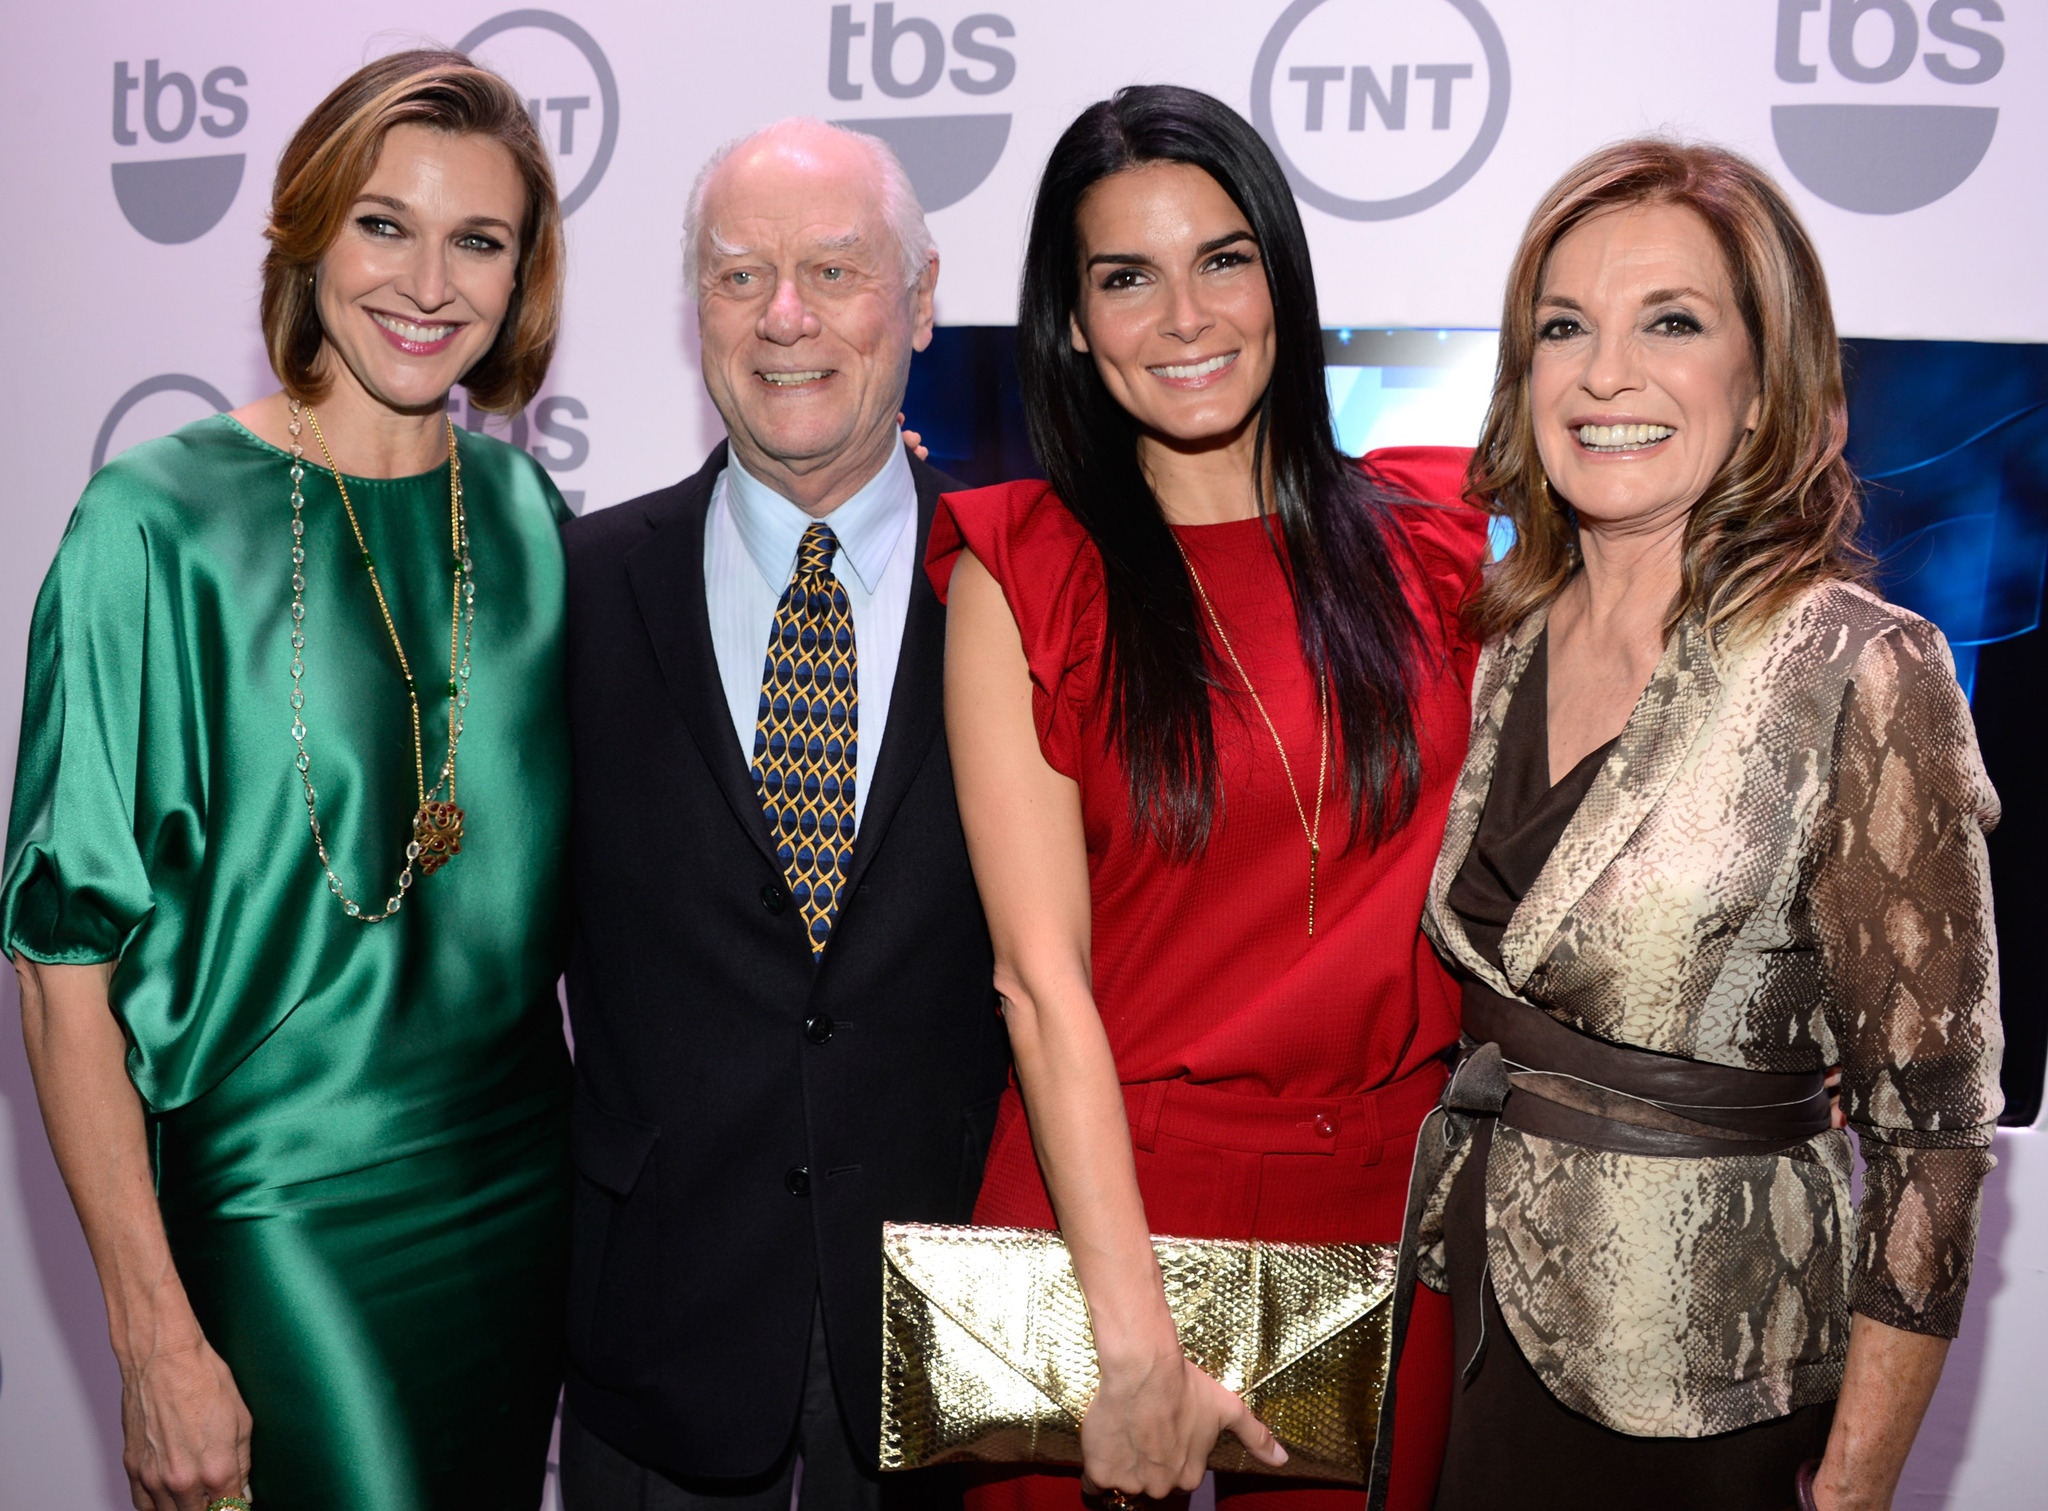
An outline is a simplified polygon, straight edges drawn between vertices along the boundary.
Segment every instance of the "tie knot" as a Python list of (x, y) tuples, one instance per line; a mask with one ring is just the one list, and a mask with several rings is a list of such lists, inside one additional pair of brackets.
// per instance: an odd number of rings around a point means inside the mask
[(832, 528), (821, 522), (808, 525), (800, 544), (795, 575), (822, 575), (830, 572), (839, 544)]

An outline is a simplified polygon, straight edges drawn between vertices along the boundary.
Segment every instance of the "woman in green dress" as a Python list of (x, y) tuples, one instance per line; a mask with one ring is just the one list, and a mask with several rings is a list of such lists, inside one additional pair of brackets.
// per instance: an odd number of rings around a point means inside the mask
[(0, 898), (0, 937), (21, 979), (24, 1028), (45, 1122), (98, 1268), (123, 1381), (124, 1460), (137, 1508), (394, 1511), (536, 1506), (558, 1380), (565, 1253), (567, 1063), (556, 1009), (569, 758), (562, 711), (562, 499), (528, 455), (449, 425), (446, 396), (459, 380), (479, 408), (516, 411), (542, 380), (559, 319), (560, 213), (544, 149), (511, 86), (453, 53), (408, 52), (370, 64), (321, 104), (282, 155), (264, 269), (264, 331), (284, 392), (133, 449), (96, 474), (71, 520), (33, 618), (23, 733)]

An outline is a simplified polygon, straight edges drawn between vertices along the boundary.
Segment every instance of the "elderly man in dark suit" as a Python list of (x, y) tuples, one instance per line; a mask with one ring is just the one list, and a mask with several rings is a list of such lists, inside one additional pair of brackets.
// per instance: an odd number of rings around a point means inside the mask
[(691, 193), (686, 268), (699, 302), (703, 376), (730, 434), (692, 478), (567, 526), (577, 934), (567, 981), (578, 1063), (572, 1139), (576, 1176), (563, 1489), (569, 1511), (790, 1507), (827, 1511), (877, 1506), (882, 1222), (969, 1220), (1006, 1070), (1006, 1040), (994, 1005), (990, 946), (957, 814), (940, 704), (945, 613), (920, 570), (935, 501), (949, 480), (907, 455), (896, 427), (912, 353), (930, 340), (938, 260), (909, 182), (885, 145), (815, 121), (788, 121), (731, 146), (708, 163)]

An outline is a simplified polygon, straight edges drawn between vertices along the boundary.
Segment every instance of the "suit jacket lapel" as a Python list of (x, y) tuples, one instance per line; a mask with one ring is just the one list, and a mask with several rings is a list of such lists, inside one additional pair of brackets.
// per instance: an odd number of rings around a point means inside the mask
[(887, 724), (857, 833), (847, 886), (857, 888), (941, 726), (945, 612), (923, 569), (924, 553), (939, 494), (957, 485), (915, 458), (911, 463), (918, 499), (913, 577)]
[(1458, 915), (1447, 904), (1447, 894), (1473, 844), (1491, 787), (1501, 731), (1511, 701), (1549, 616), (1547, 605), (1532, 614), (1484, 654), (1474, 677), (1474, 713), (1466, 760), (1447, 815), (1447, 823), (1424, 914), (1424, 929), (1439, 949), (1500, 994), (1514, 995), (1514, 989), (1471, 944)]
[(646, 626), (666, 686), (733, 815), (777, 871), (781, 870), (762, 807), (737, 740), (718, 670), (711, 637), (704, 576), (705, 528), (714, 485), (726, 464), (727, 446), (721, 442), (699, 473), (678, 487), (672, 507), (650, 514), (651, 537), (626, 554), (625, 565), (637, 607)]
[(1510, 922), (1500, 945), (1507, 976), (1516, 983), (1525, 982), (1539, 962), (1555, 948), (1571, 913), (1627, 843), (1684, 768), (1701, 730), (1720, 701), (1721, 683), (1704, 623), (1694, 614), (1680, 624), (1608, 758)]

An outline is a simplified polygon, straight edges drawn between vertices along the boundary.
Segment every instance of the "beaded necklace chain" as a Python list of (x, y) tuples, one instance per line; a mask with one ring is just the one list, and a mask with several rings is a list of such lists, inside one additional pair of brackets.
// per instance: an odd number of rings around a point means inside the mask
[[(297, 749), (295, 764), (302, 780), (311, 831), (329, 888), (349, 918), (371, 925), (399, 912), (416, 876), (429, 876), (460, 852), (466, 816), (456, 802), (456, 758), (469, 699), (470, 656), (475, 614), (475, 590), (463, 503), (460, 464), (452, 421), (446, 420), (450, 474), (450, 523), (453, 570), (449, 678), (449, 735), (447, 755), (431, 788), (425, 781), (418, 688), (342, 474), (333, 459), (314, 411), (295, 398), (290, 400), (292, 535), (292, 733)], [(302, 417), (311, 427), (338, 490), (406, 686), (410, 707), (418, 805), (403, 868), (382, 912), (370, 913), (348, 895), (334, 867), (318, 816), (304, 723), (305, 577)]]
[(1319, 728), (1320, 757), (1313, 822), (1302, 800), (1285, 747), (1255, 688), (1236, 655), (1229, 638), (1188, 553), (1176, 534), (1174, 539), (1188, 573), (1220, 643), (1266, 725), (1275, 744), (1301, 826), (1309, 846), (1308, 903), (1308, 936), (1314, 936), (1320, 824), (1327, 781), (1329, 745), (1328, 688), (1327, 678), (1319, 678), (1320, 715)]

